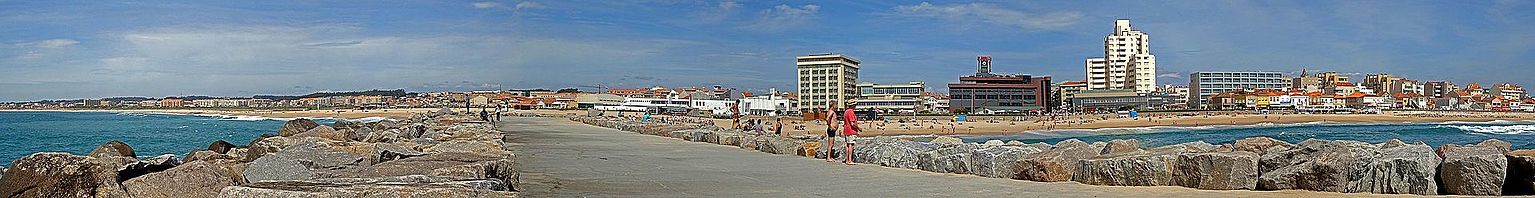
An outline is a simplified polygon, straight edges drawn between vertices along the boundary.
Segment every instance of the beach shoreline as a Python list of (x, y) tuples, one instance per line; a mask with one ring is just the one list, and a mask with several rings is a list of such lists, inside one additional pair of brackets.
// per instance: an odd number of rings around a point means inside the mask
[[(1509, 112), (1446, 112), (1424, 111), (1392, 111), (1379, 114), (1241, 114), (1185, 116), (1162, 114), (1142, 114), (1149, 116), (1138, 118), (1105, 117), (1101, 115), (1059, 116), (1054, 120), (1031, 119), (1024, 116), (1008, 117), (1001, 116), (971, 117), (971, 121), (955, 122), (935, 116), (916, 116), (917, 122), (902, 123), (894, 121), (865, 121), (860, 123), (864, 131), (860, 131), (860, 136), (986, 136), (1031, 134), (1043, 138), (1128, 134), (1164, 131), (1156, 129), (1203, 129), (1249, 127), (1260, 127), (1274, 125), (1345, 124), (1424, 124), (1464, 122), (1469, 123), (1481, 123), (1507, 121), (1516, 122), (1535, 122), (1535, 113)], [(784, 136), (822, 136), (826, 128), (825, 124), (808, 121), (790, 120), (786, 116)], [(721, 127), (730, 128), (732, 123), (730, 119), (708, 119)], [(743, 120), (754, 118), (775, 121), (773, 117), (749, 117)], [(911, 119), (904, 117), (888, 117), (892, 119)]]

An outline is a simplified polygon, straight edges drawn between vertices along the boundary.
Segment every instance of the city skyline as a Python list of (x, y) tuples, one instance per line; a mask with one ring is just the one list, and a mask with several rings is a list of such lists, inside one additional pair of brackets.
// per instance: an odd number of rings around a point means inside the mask
[(859, 81), (881, 83), (917, 81), (940, 84), (974, 72), (974, 57), (985, 54), (996, 58), (994, 72), (1054, 76), (1056, 82), (1083, 80), (1081, 59), (1103, 55), (1102, 38), (1111, 32), (1114, 18), (1134, 19), (1136, 29), (1149, 33), (1161, 84), (1187, 82), (1188, 73), (1202, 71), (1337, 71), (1345, 73), (1387, 73), (1423, 81), (1535, 84), (1532, 67), (1535, 29), (1517, 22), (1535, 19), (1535, 14), (1516, 11), (1533, 7), (1531, 2), (1511, 1), (1463, 2), (1318, 2), (1301, 5), (1284, 2), (1016, 2), (934, 3), (918, 1), (788, 2), (646, 2), (468, 1), (354, 5), (280, 2), (243, 2), (168, 4), (113, 2), (89, 5), (49, 2), (18, 2), (0, 6), (0, 70), (0, 101), (136, 96), (298, 94), (334, 90), (400, 89), (418, 91), (571, 87), (597, 85), (620, 87), (724, 85), (754, 90), (791, 89), (795, 82), (794, 56), (836, 52), (864, 60)]

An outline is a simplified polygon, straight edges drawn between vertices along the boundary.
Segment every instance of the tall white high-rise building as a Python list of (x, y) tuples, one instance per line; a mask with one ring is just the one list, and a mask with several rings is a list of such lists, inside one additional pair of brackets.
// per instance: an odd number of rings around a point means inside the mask
[(849, 56), (838, 54), (816, 54), (812, 55), (798, 56), (796, 62), (798, 74), (798, 88), (799, 106), (802, 111), (815, 112), (824, 111), (829, 105), (833, 105), (837, 108), (845, 107), (846, 102), (858, 96), (857, 80), (860, 61)]
[(1091, 90), (1120, 89), (1126, 89), (1133, 90), (1137, 93), (1150, 93), (1156, 90), (1156, 75), (1155, 56), (1149, 52), (1149, 46), (1148, 35), (1138, 30), (1132, 29), (1128, 19), (1118, 19), (1115, 23), (1115, 30), (1104, 40), (1105, 56), (1089, 58), (1085, 61), (1087, 88)]

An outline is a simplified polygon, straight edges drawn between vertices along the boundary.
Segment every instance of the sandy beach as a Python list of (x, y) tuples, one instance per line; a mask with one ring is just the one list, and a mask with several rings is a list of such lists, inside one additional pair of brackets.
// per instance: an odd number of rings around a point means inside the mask
[[(1535, 121), (1535, 114), (1507, 112), (1439, 112), (1417, 111), (1395, 111), (1378, 114), (1247, 114), (1211, 112), (1207, 116), (1205, 112), (1176, 114), (1146, 114), (1140, 118), (1123, 118), (1112, 115), (1093, 115), (1061, 116), (1054, 119), (1038, 117), (1007, 117), (999, 116), (971, 117), (969, 122), (951, 122), (949, 117), (924, 116), (908, 117), (887, 117), (891, 119), (917, 120), (916, 122), (882, 121), (862, 122), (863, 136), (906, 135), (1007, 135), (1025, 132), (1042, 133), (1061, 133), (1065, 135), (1081, 135), (1081, 130), (1098, 129), (1163, 127), (1195, 127), (1314, 123), (1414, 123), (1459, 122), (1522, 121)], [(797, 117), (784, 117), (786, 135), (793, 136), (809, 135), (818, 136), (823, 135), (827, 125), (814, 121), (799, 121)], [(1104, 130), (1089, 132), (1095, 134), (1109, 134), (1132, 133), (1137, 130)], [(731, 121), (727, 119), (707, 119), (719, 126), (730, 127)], [(747, 117), (772, 121), (777, 119), (769, 117)], [(639, 114), (624, 114), (629, 117)]]

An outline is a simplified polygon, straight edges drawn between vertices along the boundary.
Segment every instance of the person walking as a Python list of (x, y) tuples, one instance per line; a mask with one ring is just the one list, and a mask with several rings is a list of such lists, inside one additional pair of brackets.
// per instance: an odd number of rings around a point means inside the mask
[(827, 155), (826, 156), (826, 162), (835, 162), (834, 160), (836, 156), (832, 148), (836, 146), (834, 139), (837, 137), (836, 133), (837, 125), (835, 117), (837, 110), (835, 104), (828, 104), (827, 109), (823, 118), (826, 125), (826, 137), (827, 143), (825, 147)]
[(856, 105), (850, 101), (844, 111), (843, 118), (843, 130), (842, 134), (846, 137), (846, 150), (850, 152), (844, 152), (846, 155), (845, 163), (849, 165), (853, 165), (853, 152), (851, 152), (855, 146), (857, 135), (861, 130), (857, 122), (857, 116), (854, 110)]

